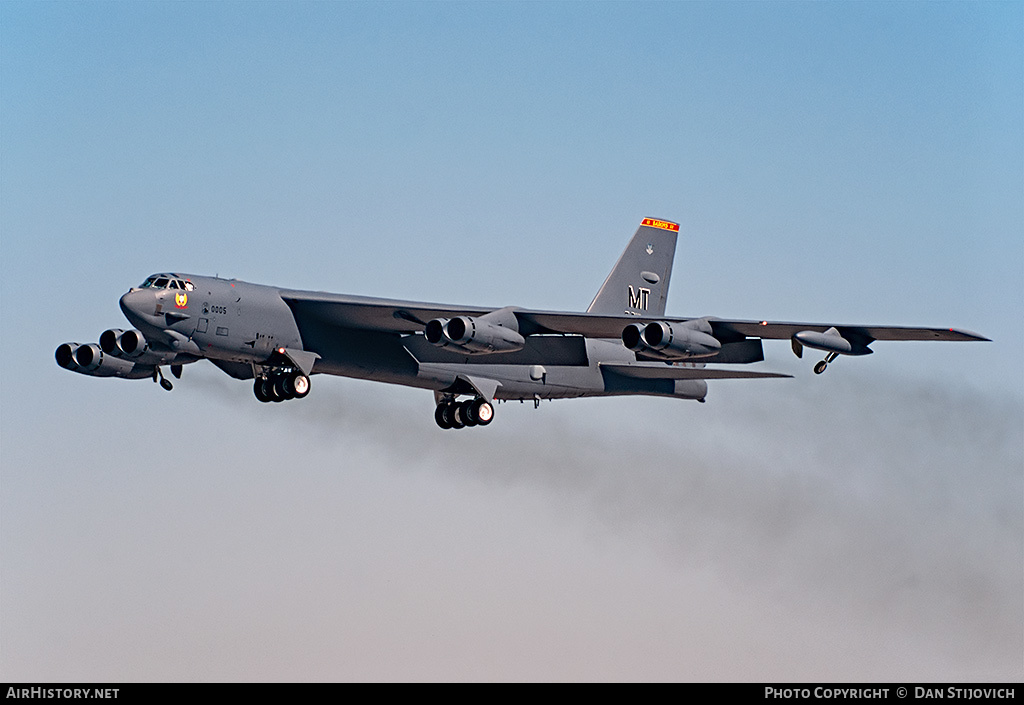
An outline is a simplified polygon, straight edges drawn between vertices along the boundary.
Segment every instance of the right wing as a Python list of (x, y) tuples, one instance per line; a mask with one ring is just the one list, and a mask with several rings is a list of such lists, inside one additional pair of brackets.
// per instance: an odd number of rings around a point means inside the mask
[[(716, 338), (723, 342), (745, 338), (776, 339), (791, 339), (797, 332), (808, 331), (823, 333), (833, 327), (842, 333), (849, 333), (857, 337), (873, 340), (918, 341), (989, 341), (985, 337), (963, 329), (826, 323), (804, 323), (708, 318)], [(521, 326), (531, 333), (550, 333), (577, 334), (595, 338), (618, 338), (625, 326), (631, 323), (647, 323), (661, 321), (672, 323), (685, 323), (696, 318), (633, 316), (605, 316), (581, 313), (517, 310), (516, 314)]]
[[(723, 348), (717, 355), (701, 359), (710, 363), (747, 363), (762, 361), (761, 339), (792, 339), (794, 352), (800, 355), (803, 345), (844, 354), (861, 355), (871, 352), (868, 346), (875, 341), (985, 341), (989, 339), (962, 329), (874, 325), (782, 322), (730, 319), (704, 318)], [(421, 334), (432, 319), (449, 319), (461, 316), (479, 318), (500, 311), (493, 308), (474, 306), (457, 306), (302, 291), (282, 290), (281, 295), (293, 312), (300, 331), (341, 329), (400, 337)], [(516, 364), (534, 364), (536, 360), (550, 356), (569, 364), (585, 364), (585, 351), (568, 344), (581, 338), (619, 340), (628, 325), (661, 322), (680, 324), (699, 319), (661, 316), (580, 313), (508, 308), (506, 315), (527, 342), (523, 353), (496, 353), (472, 356), (475, 360)], [(437, 358), (451, 361), (453, 352), (437, 350)], [(705, 369), (702, 380), (724, 376)], [(415, 346), (421, 339), (405, 343)], [(658, 367), (661, 372), (673, 369)], [(636, 375), (649, 375), (645, 370)]]

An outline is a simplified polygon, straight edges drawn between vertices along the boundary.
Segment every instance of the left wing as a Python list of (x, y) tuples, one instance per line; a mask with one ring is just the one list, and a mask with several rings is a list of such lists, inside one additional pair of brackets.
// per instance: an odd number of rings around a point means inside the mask
[[(972, 332), (960, 329), (848, 324), (779, 322), (708, 318), (715, 337), (723, 341), (746, 337), (766, 339), (791, 339), (795, 334), (806, 331), (824, 333), (834, 327), (842, 334), (848, 333), (856, 337), (875, 340), (922, 341), (928, 340), (957, 341), (988, 341), (989, 339)], [(535, 333), (573, 333), (596, 338), (618, 338), (626, 324), (658, 322), (681, 323), (698, 319), (669, 317), (651, 318), (628, 316), (596, 316), (588, 314), (522, 310), (515, 312), (521, 323)]]

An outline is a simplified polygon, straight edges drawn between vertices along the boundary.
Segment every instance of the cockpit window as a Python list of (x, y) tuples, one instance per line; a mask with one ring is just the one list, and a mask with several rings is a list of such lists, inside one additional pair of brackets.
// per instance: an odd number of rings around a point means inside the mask
[(158, 275), (149, 276), (139, 288), (172, 289), (180, 289), (190, 291), (194, 291), (194, 286), (192, 282), (179, 279), (173, 279), (166, 275)]

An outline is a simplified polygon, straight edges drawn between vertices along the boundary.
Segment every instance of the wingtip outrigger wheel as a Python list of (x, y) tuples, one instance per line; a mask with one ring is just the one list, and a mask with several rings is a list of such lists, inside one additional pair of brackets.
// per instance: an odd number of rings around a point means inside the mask
[(820, 375), (827, 369), (828, 364), (838, 357), (838, 353), (834, 352), (829, 352), (824, 359), (815, 364), (813, 369), (814, 373)]

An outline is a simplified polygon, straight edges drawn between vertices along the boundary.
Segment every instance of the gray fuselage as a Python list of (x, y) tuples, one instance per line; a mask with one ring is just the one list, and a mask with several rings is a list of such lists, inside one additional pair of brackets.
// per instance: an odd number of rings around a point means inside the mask
[(581, 336), (547, 335), (531, 336), (523, 350), (505, 353), (475, 354), (434, 347), (419, 333), (401, 333), (346, 327), (305, 315), (300, 328), (296, 315), (279, 288), (240, 281), (193, 275), (176, 275), (187, 279), (193, 290), (134, 288), (121, 298), (121, 307), (129, 321), (150, 339), (210, 360), (233, 376), (244, 379), (257, 376), (279, 348), (301, 350), (317, 356), (311, 373), (338, 375), (447, 392), (472, 394), (475, 380), (486, 380), (493, 385), (493, 399), (545, 399), (628, 394), (641, 394), (703, 399), (708, 387), (703, 380), (634, 379), (604, 373), (598, 363), (636, 363), (636, 355), (617, 340), (588, 339)]

